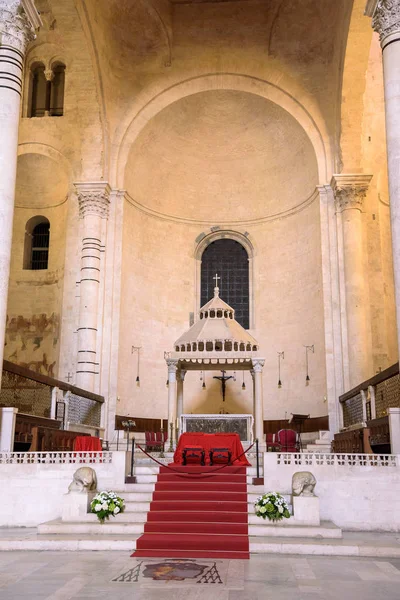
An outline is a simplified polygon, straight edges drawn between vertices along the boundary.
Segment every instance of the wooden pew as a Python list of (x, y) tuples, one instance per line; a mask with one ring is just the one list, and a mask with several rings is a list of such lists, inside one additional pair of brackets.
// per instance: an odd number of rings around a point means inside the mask
[(75, 438), (79, 436), (87, 436), (90, 434), (83, 434), (79, 432), (75, 432), (66, 430), (59, 430), (40, 426), (32, 428), (32, 441), (30, 449), (31, 452), (57, 451), (72, 452), (73, 450)]
[(61, 425), (61, 422), (57, 420), (21, 413), (17, 413), (14, 440), (14, 451), (25, 451), (29, 450), (32, 443), (33, 435), (32, 430), (36, 427), (43, 427), (48, 429), (59, 430)]

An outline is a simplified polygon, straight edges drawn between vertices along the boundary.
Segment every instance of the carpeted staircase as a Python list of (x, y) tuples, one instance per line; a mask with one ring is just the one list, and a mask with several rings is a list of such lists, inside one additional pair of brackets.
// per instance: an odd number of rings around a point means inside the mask
[(143, 534), (137, 541), (136, 550), (132, 556), (139, 557), (172, 557), (249, 559), (248, 518), (248, 505), (246, 477), (246, 467), (237, 466), (215, 467), (192, 465), (188, 466), (174, 465), (172, 470), (161, 466)]

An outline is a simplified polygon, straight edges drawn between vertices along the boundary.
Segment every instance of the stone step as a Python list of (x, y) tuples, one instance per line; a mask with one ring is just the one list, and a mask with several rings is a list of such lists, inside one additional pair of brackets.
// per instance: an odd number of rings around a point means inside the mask
[(38, 526), (38, 533), (41, 535), (58, 535), (73, 534), (77, 536), (86, 535), (96, 535), (100, 536), (107, 535), (139, 535), (143, 533), (144, 529), (144, 522), (134, 522), (121, 520), (124, 514), (119, 515), (114, 519), (107, 520), (103, 523), (99, 522), (95, 514), (87, 515), (95, 518), (88, 522), (80, 523), (70, 522), (64, 522), (59, 519), (42, 524)]
[(320, 526), (316, 526), (304, 525), (300, 523), (296, 523), (296, 519), (292, 517), (288, 519), (284, 519), (277, 524), (267, 520), (264, 521), (255, 515), (249, 516), (249, 535), (252, 536), (286, 537), (319, 538), (339, 539), (342, 538), (342, 530), (329, 521), (321, 522)]
[[(278, 538), (270, 536), (261, 537), (257, 536), (250, 536), (250, 553), (255, 554), (270, 554), (328, 556), (350, 556), (400, 559), (400, 547), (395, 536), (384, 534), (373, 534), (362, 532), (343, 533), (343, 539), (321, 539), (286, 537)], [(20, 528), (14, 529), (0, 528), (0, 551), (105, 551), (120, 551), (132, 553), (136, 547), (136, 541), (140, 535), (134, 534), (129, 536), (115, 534), (89, 535), (64, 534), (60, 535), (39, 535), (36, 528)]]

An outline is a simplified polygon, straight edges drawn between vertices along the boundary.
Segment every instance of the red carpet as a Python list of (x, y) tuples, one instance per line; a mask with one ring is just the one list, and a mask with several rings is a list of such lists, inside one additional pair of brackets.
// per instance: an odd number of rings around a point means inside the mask
[(184, 467), (176, 464), (170, 466), (176, 471), (182, 471), (181, 475), (161, 466), (144, 529), (144, 533), (137, 541), (134, 557), (208, 558), (249, 559), (247, 490), (246, 477), (246, 467), (240, 466), (215, 467), (193, 465)]

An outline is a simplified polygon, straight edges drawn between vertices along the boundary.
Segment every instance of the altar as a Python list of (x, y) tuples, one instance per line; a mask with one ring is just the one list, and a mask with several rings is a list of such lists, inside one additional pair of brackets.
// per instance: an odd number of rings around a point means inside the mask
[(208, 434), (229, 433), (238, 433), (241, 442), (247, 447), (253, 443), (253, 415), (249, 414), (180, 414), (179, 429), (181, 433), (186, 433), (199, 432)]

